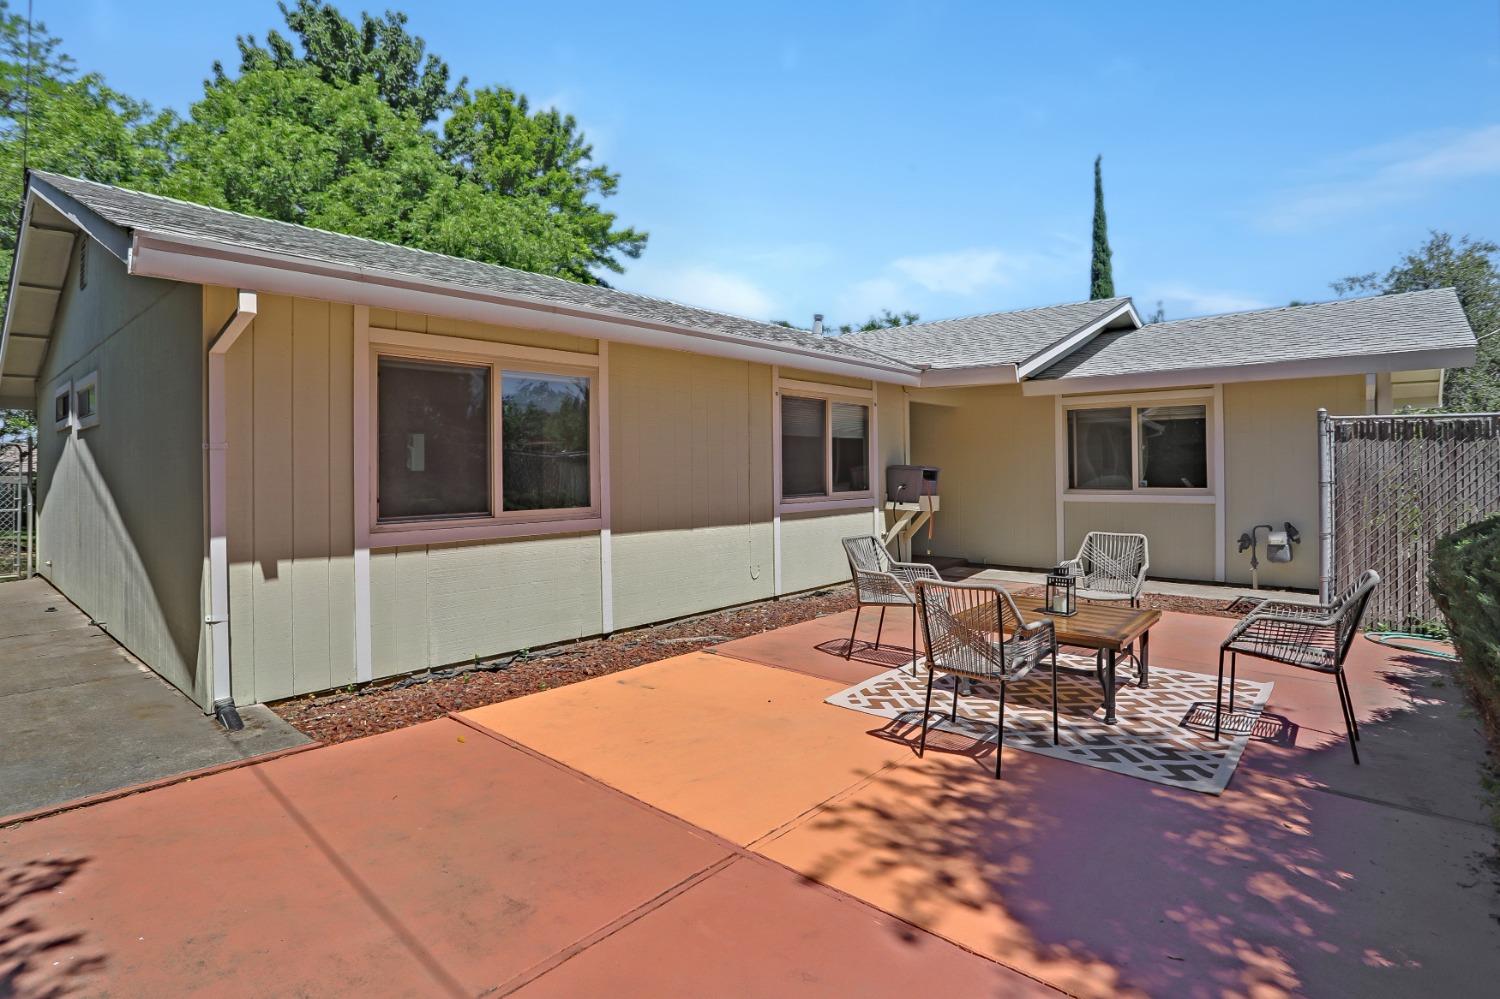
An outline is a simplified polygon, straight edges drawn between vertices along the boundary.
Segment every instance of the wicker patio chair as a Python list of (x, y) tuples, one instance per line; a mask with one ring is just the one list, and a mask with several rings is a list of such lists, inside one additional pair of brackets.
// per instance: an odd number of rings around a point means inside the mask
[(1062, 563), (1079, 575), (1077, 594), (1078, 598), (1096, 601), (1128, 601), (1132, 607), (1138, 606), (1149, 563), (1149, 548), (1146, 536), (1139, 534), (1125, 534), (1102, 532), (1088, 532), (1075, 558)]
[[(1007, 685), (1026, 676), (1049, 653), (1051, 657), (1051, 681), (1053, 744), (1058, 743), (1057, 646), (1054, 624), (1050, 617), (1026, 623), (1008, 592), (996, 585), (921, 580), (916, 583), (927, 645), (928, 679), (919, 754), (924, 754), (935, 674), (943, 673), (978, 682), (997, 681), (1000, 689), (995, 776), (1001, 778)], [(956, 720), (960, 684), (955, 681), (949, 720)]]
[[(1102, 532), (1089, 532), (1085, 537), (1076, 557), (1061, 564), (1079, 577), (1076, 594), (1077, 598), (1094, 601), (1128, 601), (1132, 608), (1138, 607), (1149, 564), (1149, 544), (1145, 535)], [(1103, 651), (1096, 653), (1095, 672), (1103, 684)], [(1125, 650), (1125, 658), (1135, 663), (1139, 670), (1139, 661), (1133, 645)]]
[(917, 600), (913, 587), (918, 580), (941, 580), (940, 574), (931, 566), (919, 563), (903, 563), (892, 560), (885, 547), (876, 537), (867, 535), (846, 538), (842, 541), (849, 563), (858, 602), (846, 660), (851, 659), (861, 612), (866, 605), (881, 607), (875, 646), (879, 650), (886, 608), (893, 606), (905, 606), (912, 610), (911, 642), (914, 676), (919, 652), (917, 645)]
[(1355, 764), (1360, 762), (1356, 743), (1360, 734), (1343, 665), (1371, 595), (1380, 580), (1377, 573), (1369, 569), (1330, 605), (1266, 601), (1255, 608), (1233, 629), (1220, 648), (1215, 717), (1215, 739), (1220, 738), (1225, 652), (1230, 654), (1230, 684), (1229, 713), (1233, 715), (1237, 654), (1243, 654), (1334, 676)]

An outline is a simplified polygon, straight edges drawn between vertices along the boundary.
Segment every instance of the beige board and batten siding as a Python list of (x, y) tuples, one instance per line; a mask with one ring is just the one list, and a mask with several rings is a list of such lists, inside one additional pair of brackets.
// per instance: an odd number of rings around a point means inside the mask
[[(225, 358), (229, 401), (229, 538), (235, 699), (244, 704), (354, 683), (353, 307), (262, 294), (259, 315)], [(773, 596), (772, 370), (769, 366), (614, 343), (608, 353), (612, 598), (616, 630)], [(372, 672), (375, 678), (599, 634), (603, 626), (601, 537), (593, 532), (370, 550)], [(838, 538), (871, 530), (872, 514), (868, 511), (797, 515), (783, 538), (785, 592), (828, 584), (848, 575)], [(371, 327), (596, 354), (594, 340), (372, 309)], [(209, 289), (203, 312), (204, 331), (218, 329), (234, 306), (231, 290)]]
[[(225, 357), (229, 423), (228, 503), (233, 691), (237, 703), (252, 703), (338, 686), (355, 681), (354, 605), (353, 398), (354, 307), (348, 305), (261, 294), (258, 316)], [(378, 677), (598, 632), (599, 626), (599, 547), (597, 535), (549, 537), (371, 551), (372, 667)], [(371, 310), (371, 326), (594, 353), (595, 341), (532, 331), (501, 329), (463, 321)], [(231, 289), (205, 288), (203, 315), (205, 335), (220, 328), (235, 305)]]
[[(202, 409), (203, 359), (197, 348), (202, 294), (197, 286), (129, 276), (120, 260), (80, 235), (74, 242), (67, 282), (60, 296), (52, 337), (38, 383), (38, 552), (40, 573), (126, 647), (203, 707), (207, 702), (206, 653), (203, 645), (201, 598), (204, 571)], [(67, 432), (55, 430), (52, 399), (59, 385), (98, 372), (98, 425)], [(80, 288), (79, 270), (81, 253), (87, 253), (87, 282)]]
[(1064, 555), (1069, 558), (1078, 551), (1086, 534), (1091, 531), (1142, 534), (1147, 538), (1150, 558), (1149, 575), (1153, 578), (1213, 580), (1215, 576), (1215, 510), (1213, 504), (1069, 501), (1065, 505)]
[(773, 586), (771, 369), (764, 365), (614, 343), (609, 351), (613, 604), (616, 629), (772, 597)]
[(1027, 567), (1051, 565), (1055, 558), (1055, 525), (1054, 404), (1050, 398), (1023, 396), (1018, 386), (986, 386), (969, 388), (919, 390), (911, 392), (911, 449), (913, 464), (939, 466), (940, 511), (934, 519), (931, 539), (924, 527), (913, 541), (913, 554), (958, 557), (977, 563)]
[(1317, 517), (1318, 485), (1316, 414), (1320, 406), (1334, 415), (1358, 415), (1365, 412), (1365, 378), (1359, 375), (1227, 384), (1223, 387), (1225, 418), (1226, 524), (1225, 555), (1227, 581), (1241, 584), (1250, 582), (1249, 554), (1237, 553), (1236, 539), (1257, 524), (1270, 524), (1279, 529), (1289, 521), (1299, 530), (1303, 543), (1294, 547), (1293, 563), (1268, 564), (1262, 544), (1259, 577), (1262, 586), (1314, 588), (1318, 585)]

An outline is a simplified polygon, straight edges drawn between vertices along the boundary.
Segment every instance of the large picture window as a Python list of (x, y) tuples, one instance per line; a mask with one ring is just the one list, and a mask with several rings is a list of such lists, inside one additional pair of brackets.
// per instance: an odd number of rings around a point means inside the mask
[(1150, 406), (1102, 406), (1067, 410), (1068, 488), (1081, 491), (1120, 492), (1159, 490), (1204, 491), (1208, 489), (1208, 408), (1200, 403)]
[(502, 376), (503, 510), (533, 510), (587, 508), (590, 504), (590, 446), (589, 381), (588, 377), (505, 371)]
[(864, 403), (783, 393), (780, 398), (780, 455), (782, 479), (781, 492), (783, 500), (808, 500), (822, 498), (860, 497), (870, 493), (871, 405)]
[(489, 367), (381, 356), (378, 365), (378, 519), (389, 522), (490, 515), (490, 371)]
[(511, 366), (505, 359), (421, 357), (379, 352), (375, 358), (374, 529), (424, 529), (450, 525), (472, 531), (513, 522), (572, 521), (596, 516), (594, 374)]

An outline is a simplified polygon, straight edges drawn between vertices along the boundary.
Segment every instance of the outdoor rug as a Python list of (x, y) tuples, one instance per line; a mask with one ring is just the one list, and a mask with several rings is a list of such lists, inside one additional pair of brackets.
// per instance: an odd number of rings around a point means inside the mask
[[(1102, 689), (1095, 677), (1093, 655), (1059, 653), (1059, 745), (1051, 745), (1050, 665), (1041, 667), (1008, 687), (1005, 744), (1009, 747), (1069, 761), (1166, 785), (1216, 795), (1225, 789), (1251, 736), (1262, 736), (1262, 712), (1274, 684), (1238, 680), (1234, 715), (1224, 712), (1223, 739), (1216, 742), (1212, 736), (1216, 676), (1156, 667), (1151, 670), (1148, 690), (1122, 682), (1117, 689), (1115, 725), (1105, 725)], [(920, 729), (927, 679), (925, 667), (914, 676), (909, 665), (887, 671), (828, 697), (827, 703), (892, 720), (891, 731), (915, 743)], [(954, 678), (940, 673), (934, 688), (928, 747), (935, 731), (951, 732), (982, 743), (996, 741), (998, 685), (976, 684), (960, 698), (957, 721), (948, 721)]]

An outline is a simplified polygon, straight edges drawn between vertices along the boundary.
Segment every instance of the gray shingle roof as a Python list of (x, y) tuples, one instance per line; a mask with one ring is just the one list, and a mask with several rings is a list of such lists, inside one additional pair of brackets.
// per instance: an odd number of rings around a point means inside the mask
[(842, 334), (839, 340), (868, 348), (910, 364), (926, 364), (936, 369), (977, 367), (1021, 362), (1130, 300), (1122, 297), (938, 321), (873, 331)]
[(1109, 331), (1033, 376), (1038, 379), (1083, 378), (1419, 351), (1473, 347), (1476, 341), (1453, 289), (1432, 290), (1155, 323), (1132, 331)]
[(211, 240), (245, 248), (296, 256), (320, 263), (377, 270), (551, 305), (606, 312), (638, 320), (784, 346), (851, 361), (899, 369), (900, 363), (853, 342), (675, 303), (670, 301), (381, 242), (242, 214), (35, 170), (32, 175), (73, 198), (116, 226), (164, 235)]

